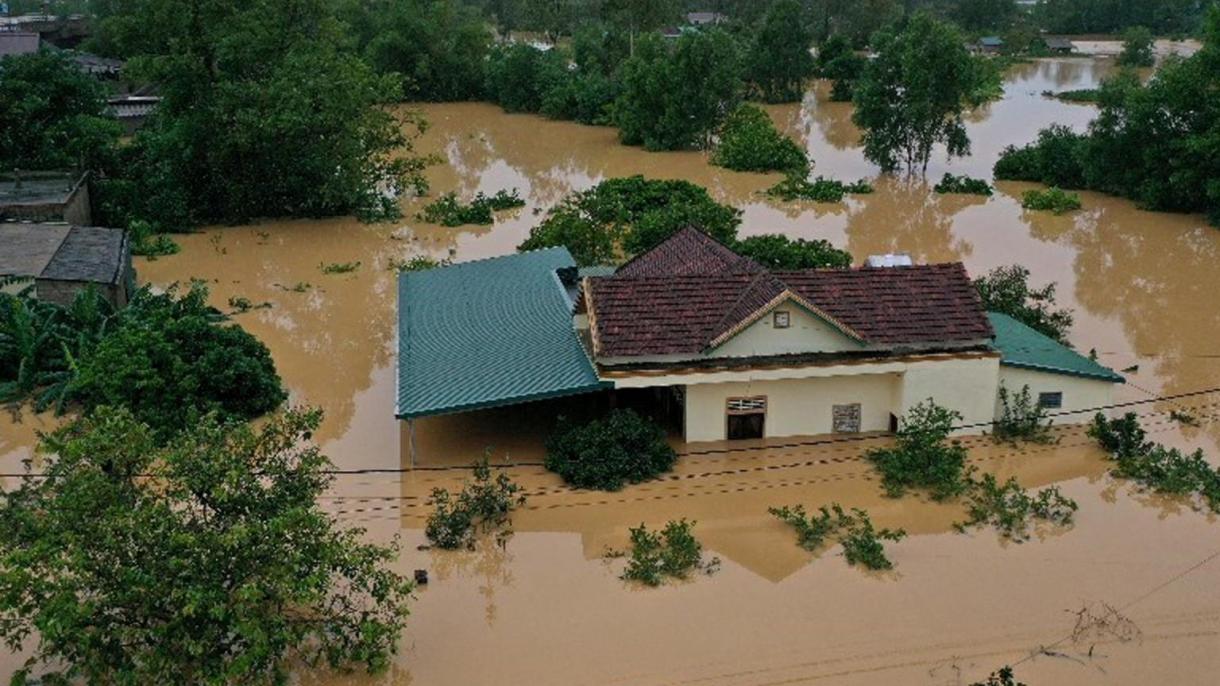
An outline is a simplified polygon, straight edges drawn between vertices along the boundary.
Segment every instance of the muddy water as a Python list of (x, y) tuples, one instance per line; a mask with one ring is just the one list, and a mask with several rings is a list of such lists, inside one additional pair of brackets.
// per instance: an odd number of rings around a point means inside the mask
[[(991, 532), (952, 533), (958, 507), (883, 498), (860, 454), (880, 440), (799, 445), (703, 446), (682, 460), (673, 477), (610, 494), (573, 493), (536, 465), (540, 436), (560, 407), (543, 405), (418, 422), (417, 451), (423, 467), (462, 464), (488, 448), (532, 494), (508, 545), (459, 554), (420, 551), (423, 501), (432, 486), (454, 486), (461, 473), (441, 470), (339, 476), (326, 505), (379, 539), (403, 536), (403, 569), (430, 568), (434, 582), (420, 592), (396, 668), (372, 684), (617, 684), (968, 683), (1000, 665), (1021, 661), (1017, 674), (1031, 683), (1208, 683), (1220, 662), (1214, 651), (1220, 631), (1220, 559), (1220, 524), (1177, 503), (1138, 494), (1106, 475), (1105, 464), (1080, 431), (1065, 430), (1059, 444), (1016, 450), (971, 440), (975, 464), (1033, 486), (1056, 483), (1082, 506), (1074, 528), (1042, 532), (1029, 544), (1003, 544)], [(777, 177), (714, 169), (701, 153), (649, 153), (618, 145), (614, 130), (505, 114), (489, 104), (425, 105), (432, 127), (422, 145), (448, 160), (428, 172), (435, 192), (519, 189), (528, 204), (487, 227), (440, 228), (415, 221), (416, 201), (400, 223), (370, 226), (347, 220), (277, 222), (211, 230), (182, 238), (183, 253), (138, 265), (141, 279), (159, 285), (196, 278), (209, 282), (217, 307), (236, 296), (271, 305), (236, 317), (270, 347), (295, 402), (319, 405), (327, 414), (318, 438), (341, 469), (397, 470), (408, 466), (404, 433), (393, 416), (395, 295), (392, 262), (420, 254), (466, 260), (512, 252), (545, 210), (569, 192), (627, 173), (691, 180), (744, 211), (743, 234), (770, 232), (830, 240), (856, 256), (904, 250), (920, 261), (962, 260), (974, 274), (1015, 261), (1031, 268), (1035, 282), (1057, 281), (1060, 301), (1077, 312), (1071, 341), (1127, 375), (1121, 402), (1220, 387), (1220, 313), (1212, 300), (1220, 288), (1220, 235), (1199, 217), (1142, 212), (1125, 201), (1085, 192), (1083, 211), (1062, 217), (1022, 211), (1018, 198), (1028, 184), (1000, 183), (993, 198), (935, 196), (921, 179), (877, 178), (877, 193), (833, 205), (770, 202), (761, 194)], [(1109, 70), (1110, 61), (1075, 58), (1019, 65), (1010, 73), (1004, 98), (969, 117), (973, 157), (932, 161), (929, 180), (948, 171), (986, 177), (1002, 147), (1026, 142), (1050, 122), (1084, 128), (1096, 110), (1044, 98), (1041, 91), (1091, 87)], [(912, 536), (893, 546), (894, 573), (866, 574), (847, 566), (835, 549), (811, 556), (794, 545), (791, 533), (766, 515), (768, 505), (832, 502), (869, 508), (878, 526), (904, 527)], [(698, 519), (696, 531), (722, 565), (719, 574), (655, 591), (629, 588), (616, 578), (621, 563), (601, 560), (606, 547), (623, 547), (629, 526), (681, 517)], [(815, 173), (841, 179), (876, 178), (877, 170), (863, 158), (848, 104), (827, 103), (822, 85), (798, 105), (768, 107), (776, 122), (805, 145), (816, 162)], [(1135, 406), (1159, 440), (1220, 453), (1219, 394)], [(1120, 609), (1142, 628), (1142, 639), (1123, 642), (1105, 635), (1077, 644), (1065, 641), (1082, 606), (1103, 601)], [(30, 456), (35, 434), (54, 422), (27, 414), (0, 417), (0, 467), (9, 472)], [(1166, 418), (1172, 407), (1192, 409), (1202, 426), (1184, 428)], [(363, 677), (311, 674), (307, 683), (367, 683)], [(355, 273), (326, 275), (323, 263), (358, 261)], [(1054, 645), (1051, 653), (1029, 658), (1030, 650)]]

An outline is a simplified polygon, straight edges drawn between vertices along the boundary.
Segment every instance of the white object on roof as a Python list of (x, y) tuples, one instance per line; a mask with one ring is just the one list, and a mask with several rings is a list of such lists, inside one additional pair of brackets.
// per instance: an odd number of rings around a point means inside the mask
[(874, 255), (869, 256), (866, 261), (866, 266), (876, 268), (903, 267), (908, 267), (913, 266), (913, 261), (909, 254), (905, 253)]

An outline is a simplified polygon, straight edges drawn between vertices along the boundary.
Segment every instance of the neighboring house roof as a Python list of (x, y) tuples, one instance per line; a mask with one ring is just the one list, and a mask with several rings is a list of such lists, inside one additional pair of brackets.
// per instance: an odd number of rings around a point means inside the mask
[(987, 315), (995, 332), (994, 346), (1002, 353), (1001, 364), (1007, 366), (1095, 379), (1123, 384), (1124, 378), (1110, 369), (1004, 314), (989, 311)]
[[(596, 354), (603, 357), (630, 357), (703, 353), (748, 322), (756, 320), (758, 311), (774, 307), (778, 299), (787, 293), (807, 309), (858, 342), (880, 347), (917, 347), (974, 344), (991, 339), (993, 333), (964, 267), (960, 263), (887, 268), (825, 269), (767, 272), (749, 259), (729, 260), (720, 251), (728, 249), (698, 231), (684, 231), (626, 265), (614, 277), (589, 279), (589, 296)], [(659, 274), (664, 266), (671, 266), (676, 274), (667, 276)]]
[(1005, 43), (1000, 37), (994, 36), (987, 36), (981, 38), (979, 42), (981, 45), (989, 47), (996, 47), (1001, 46)]
[(40, 35), (35, 32), (5, 31), (0, 31), (0, 57), (29, 54), (37, 52), (40, 46)]
[(1050, 49), (1055, 50), (1060, 50), (1065, 49), (1070, 50), (1074, 49), (1074, 45), (1070, 39), (1064, 37), (1052, 36), (1048, 36), (1044, 38), (1045, 45)]
[(689, 24), (696, 25), (714, 24), (722, 22), (725, 18), (722, 14), (716, 12), (706, 11), (691, 12), (686, 14), (686, 20)]
[(29, 277), (39, 279), (114, 284), (120, 281), (128, 258), (127, 233), (120, 229), (44, 224), (0, 224), (0, 243), (6, 247), (0, 255), (0, 275)]
[(551, 248), (417, 272), (403, 272), (399, 277), (399, 341), (397, 415), (401, 418), (423, 417), (598, 390), (604, 388), (572, 324), (570, 298), (556, 272), (576, 265), (566, 248)]

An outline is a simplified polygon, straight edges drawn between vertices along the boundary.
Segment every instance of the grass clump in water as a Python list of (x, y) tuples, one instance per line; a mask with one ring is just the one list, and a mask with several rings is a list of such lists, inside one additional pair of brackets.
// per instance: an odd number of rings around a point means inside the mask
[(1136, 415), (1130, 412), (1120, 419), (1109, 420), (1099, 412), (1088, 432), (1117, 464), (1112, 472), (1115, 476), (1131, 480), (1157, 493), (1200, 498), (1212, 512), (1220, 513), (1220, 469), (1210, 466), (1201, 449), (1189, 454), (1148, 441)]
[[(466, 483), (456, 495), (443, 488), (433, 489), (427, 503), (434, 508), (427, 518), (425, 534), (432, 545), (444, 549), (473, 548), (479, 532), (498, 529), (508, 522), (511, 511), (525, 503), (526, 497), (521, 493), (522, 488), (501, 471), (493, 480), (488, 460), (486, 456), (472, 464), (474, 481)], [(503, 536), (509, 533), (502, 530), (499, 535)]]
[(1065, 102), (1082, 103), (1095, 103), (1099, 102), (1101, 93), (1100, 89), (1075, 89), (1055, 92), (1047, 90), (1042, 92), (1043, 96), (1057, 99)]
[(455, 193), (447, 193), (426, 206), (419, 215), (420, 220), (449, 227), (471, 224), (485, 225), (494, 223), (493, 212), (525, 206), (525, 201), (520, 197), (516, 188), (510, 191), (501, 190), (490, 197), (480, 192), (476, 194), (471, 203), (464, 205), (458, 200)]
[(1011, 393), (1003, 383), (998, 390), (1002, 409), (1001, 416), (993, 425), (993, 438), (998, 442), (1008, 442), (1014, 444), (1021, 441), (1043, 444), (1048, 444), (1055, 441), (1050, 429), (1052, 422), (1046, 416), (1045, 409), (1033, 401), (1028, 384), (1023, 386), (1020, 392)]
[(452, 261), (448, 259), (439, 259), (426, 255), (417, 255), (407, 259), (391, 258), (389, 262), (390, 271), (405, 272), (422, 271), (450, 265)]
[(934, 188), (935, 192), (942, 194), (970, 194), (988, 196), (993, 195), (993, 189), (986, 181), (965, 176), (957, 176), (946, 173)]
[(867, 194), (873, 192), (873, 187), (864, 180), (849, 184), (836, 180), (818, 177), (812, 181), (795, 175), (789, 175), (784, 180), (767, 190), (767, 195), (787, 201), (802, 200), (825, 203), (841, 202), (846, 194)]
[(1078, 194), (1061, 190), (1057, 187), (1052, 187), (1044, 190), (1030, 190), (1025, 192), (1022, 197), (1022, 205), (1023, 209), (1050, 211), (1057, 215), (1080, 209), (1082, 205)]
[(1043, 489), (1031, 496), (1013, 477), (1001, 485), (993, 474), (985, 474), (981, 480), (974, 480), (967, 494), (969, 519), (954, 524), (960, 533), (973, 526), (993, 525), (1003, 538), (1019, 542), (1029, 539), (1031, 520), (1037, 519), (1061, 526), (1070, 525), (1078, 506), (1075, 501), (1062, 495), (1056, 486)]
[(843, 548), (845, 557), (850, 565), (859, 564), (873, 570), (889, 570), (894, 566), (886, 555), (883, 541), (898, 541), (906, 536), (905, 530), (875, 529), (867, 512), (861, 509), (853, 509), (849, 514), (837, 502), (828, 506), (821, 506), (816, 514), (809, 515), (801, 505), (768, 508), (768, 512), (793, 527), (797, 533), (797, 544), (806, 550), (815, 551), (831, 540), (836, 540)]
[(351, 273), (357, 271), (361, 265), (359, 261), (344, 263), (321, 263), (319, 267), (323, 274), (342, 274)]
[(890, 497), (899, 497), (913, 489), (926, 490), (934, 500), (941, 501), (960, 495), (970, 487), (969, 472), (966, 466), (966, 450), (956, 441), (947, 441), (955, 422), (962, 418), (959, 413), (940, 406), (930, 398), (911, 408), (902, 419), (894, 447), (869, 451), (865, 456), (881, 472), (883, 488)]
[(1014, 671), (1010, 666), (1006, 666), (995, 672), (991, 673), (985, 681), (977, 682), (972, 683), (970, 686), (1028, 686), (1023, 682), (1016, 681)]
[(640, 582), (649, 586), (660, 586), (667, 578), (686, 579), (697, 569), (712, 574), (718, 567), (719, 561), (716, 557), (704, 563), (702, 546), (692, 533), (695, 522), (682, 519), (675, 521), (670, 521), (659, 531), (651, 531), (643, 524), (630, 530), (631, 549), (628, 555), (628, 564), (622, 575), (622, 579)]

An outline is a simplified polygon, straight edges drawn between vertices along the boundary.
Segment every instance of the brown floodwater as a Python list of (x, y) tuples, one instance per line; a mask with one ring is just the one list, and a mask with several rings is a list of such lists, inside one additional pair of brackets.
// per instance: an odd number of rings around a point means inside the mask
[[(1021, 210), (1019, 196), (1030, 184), (1000, 182), (994, 197), (937, 196), (922, 178), (882, 177), (862, 155), (849, 104), (828, 103), (821, 84), (798, 105), (767, 106), (775, 120), (809, 149), (818, 175), (874, 181), (877, 191), (839, 204), (781, 203), (761, 194), (777, 176), (729, 172), (709, 165), (702, 152), (652, 153), (619, 145), (614, 130), (504, 113), (487, 104), (422, 105), (432, 125), (421, 146), (447, 160), (427, 172), (435, 193), (518, 189), (528, 204), (485, 227), (442, 228), (415, 220), (421, 201), (407, 201), (404, 220), (371, 226), (348, 219), (281, 221), (212, 229), (180, 238), (181, 254), (137, 264), (141, 281), (159, 285), (202, 278), (221, 309), (235, 296), (270, 305), (235, 317), (269, 346), (294, 402), (320, 406), (327, 416), (317, 438), (340, 469), (389, 470), (338, 476), (325, 505), (378, 541), (402, 536), (402, 570), (429, 569), (433, 583), (420, 589), (394, 670), (377, 678), (309, 672), (301, 681), (322, 684), (698, 684), (702, 686), (785, 684), (966, 684), (1007, 663), (1029, 684), (1211, 684), (1220, 665), (1220, 523), (1178, 501), (1142, 494), (1107, 475), (1106, 462), (1079, 428), (1063, 428), (1057, 445), (1016, 448), (968, 438), (972, 461), (983, 470), (1018, 476), (1027, 487), (1055, 484), (1081, 504), (1075, 524), (1067, 529), (1043, 529), (1027, 544), (1004, 543), (991, 531), (954, 532), (961, 506), (885, 498), (861, 453), (886, 439), (689, 446), (672, 476), (609, 494), (571, 491), (538, 466), (542, 437), (558, 412), (579, 411), (580, 402), (550, 403), (417, 422), (418, 469), (412, 472), (403, 428), (393, 418), (396, 300), (394, 262), (421, 254), (465, 260), (509, 253), (563, 195), (624, 174), (689, 179), (744, 211), (742, 231), (828, 239), (857, 257), (902, 250), (921, 262), (962, 260), (975, 275), (1012, 262), (1028, 266), (1036, 283), (1057, 282), (1059, 301), (1077, 313), (1070, 340), (1129, 378), (1115, 399), (1133, 404), (1157, 440), (1220, 455), (1219, 393), (1145, 403), (1148, 398), (1220, 388), (1220, 234), (1201, 217), (1144, 212), (1122, 199), (1082, 192), (1084, 210), (1060, 217)], [(1073, 57), (1017, 65), (1008, 76), (1004, 97), (968, 117), (973, 156), (949, 161), (937, 155), (927, 176), (934, 183), (945, 171), (986, 177), (1003, 146), (1027, 142), (1051, 122), (1083, 129), (1096, 109), (1044, 98), (1042, 91), (1095, 87), (1113, 61)], [(418, 551), (427, 494), (435, 486), (456, 487), (464, 472), (442, 468), (466, 463), (488, 450), (531, 495), (505, 547), (488, 542), (472, 552)], [(868, 508), (878, 526), (904, 528), (911, 536), (890, 546), (895, 570), (868, 574), (847, 565), (836, 548), (812, 555), (797, 547), (792, 532), (765, 513), (769, 505), (831, 503)], [(623, 562), (602, 559), (606, 549), (624, 547), (629, 527), (683, 517), (697, 520), (696, 533), (721, 564), (717, 573), (657, 589), (637, 589), (617, 579)], [(0, 413), (0, 469), (15, 472), (54, 418)], [(1111, 605), (1137, 625), (1139, 634), (1097, 630), (1071, 640), (1078, 610)], [(1167, 417), (1172, 408), (1195, 413), (1200, 426), (1184, 427)], [(354, 273), (324, 275), (322, 264), (359, 261)]]

